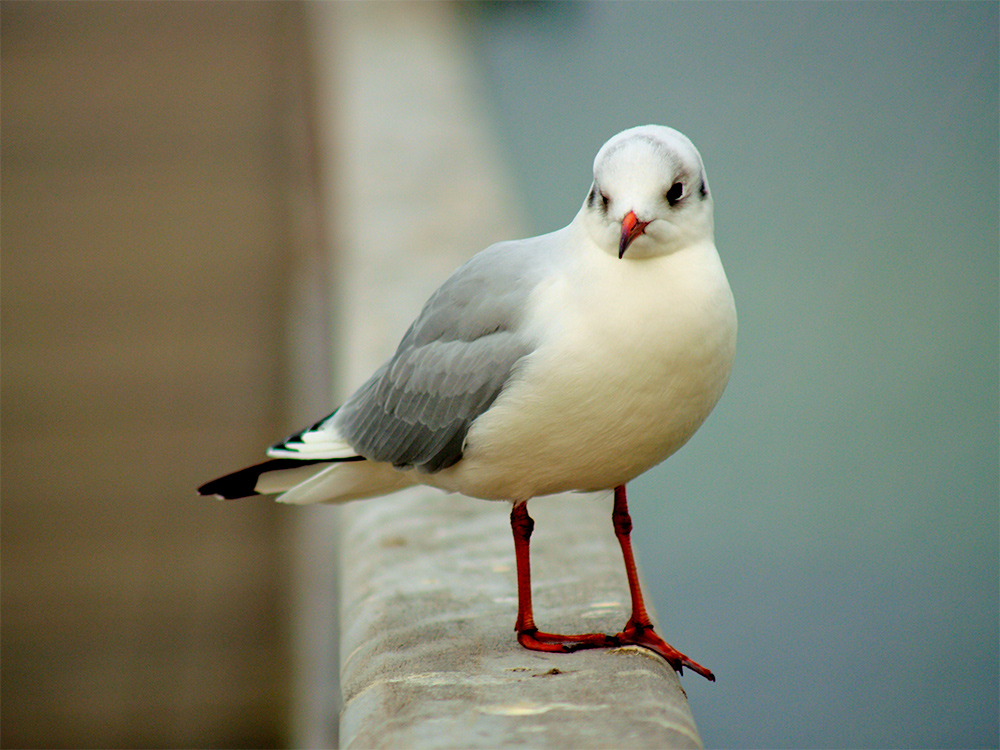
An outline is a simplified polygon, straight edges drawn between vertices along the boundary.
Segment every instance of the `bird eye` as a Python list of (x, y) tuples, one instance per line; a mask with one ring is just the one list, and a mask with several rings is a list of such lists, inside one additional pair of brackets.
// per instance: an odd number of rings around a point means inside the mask
[(587, 199), (587, 204), (592, 207), (596, 207), (598, 202), (598, 195), (600, 199), (602, 208), (606, 214), (610, 200), (608, 196), (597, 187), (596, 182), (592, 187)]
[(675, 182), (666, 193), (665, 197), (668, 203), (672, 206), (676, 204), (683, 196), (684, 190), (684, 185), (680, 182)]

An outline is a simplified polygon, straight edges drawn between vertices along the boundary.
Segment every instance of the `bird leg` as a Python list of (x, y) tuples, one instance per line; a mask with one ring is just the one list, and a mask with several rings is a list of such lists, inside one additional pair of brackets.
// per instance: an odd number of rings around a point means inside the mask
[(622, 632), (618, 633), (614, 638), (622, 645), (630, 644), (646, 647), (663, 657), (678, 673), (682, 673), (682, 668), (687, 667), (711, 681), (715, 680), (713, 673), (708, 669), (690, 659), (668, 644), (654, 632), (652, 623), (645, 608), (634, 559), (630, 538), (632, 523), (628, 510), (625, 486), (621, 485), (614, 489), (614, 504), (612, 516), (615, 533), (622, 550), (632, 604), (632, 613)]
[(529, 650), (566, 653), (583, 649), (627, 645), (637, 645), (650, 649), (662, 657), (680, 674), (685, 666), (712, 681), (716, 679), (711, 671), (676, 650), (656, 634), (645, 607), (636, 569), (630, 538), (632, 523), (628, 510), (625, 488), (623, 484), (615, 488), (612, 518), (615, 532), (622, 550), (632, 604), (632, 613), (622, 632), (614, 636), (598, 633), (576, 634), (559, 634), (539, 632), (533, 618), (530, 567), (530, 539), (535, 521), (528, 515), (526, 503), (515, 504), (511, 513), (511, 524), (514, 540), (518, 587), (518, 614), (515, 626), (518, 642)]
[(579, 634), (560, 634), (539, 632), (533, 620), (529, 544), (534, 525), (533, 519), (528, 515), (526, 503), (514, 504), (511, 514), (511, 524), (514, 540), (518, 588), (518, 614), (515, 626), (518, 642), (524, 647), (530, 650), (565, 653), (589, 648), (606, 647), (619, 645), (614, 637), (599, 633)]

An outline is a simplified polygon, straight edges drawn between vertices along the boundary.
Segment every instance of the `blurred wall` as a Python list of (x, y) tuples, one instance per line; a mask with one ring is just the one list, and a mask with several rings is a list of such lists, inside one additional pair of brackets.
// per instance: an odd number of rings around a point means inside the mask
[(234, 505), (196, 497), (195, 486), (259, 456), (260, 448), (282, 434), (284, 350), (283, 312), (294, 259), (310, 242), (308, 153), (301, 6), (264, 3), (2, 3), (2, 568), (2, 745), (8, 747), (272, 746), (283, 742), (286, 698), (285, 592), (276, 571), (286, 562), (283, 510), (268, 503)]

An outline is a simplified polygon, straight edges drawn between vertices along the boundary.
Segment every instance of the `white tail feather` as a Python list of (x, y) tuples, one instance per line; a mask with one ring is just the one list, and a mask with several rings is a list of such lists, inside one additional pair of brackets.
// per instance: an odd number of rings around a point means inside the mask
[(353, 461), (323, 465), (317, 473), (292, 487), (276, 498), (277, 502), (292, 504), (338, 503), (378, 496), (400, 490), (415, 484), (410, 473), (396, 470), (387, 464), (367, 461)]
[(254, 490), (261, 494), (274, 494), (284, 492), (306, 481), (326, 468), (329, 464), (308, 464), (304, 466), (276, 471), (263, 472), (258, 478)]

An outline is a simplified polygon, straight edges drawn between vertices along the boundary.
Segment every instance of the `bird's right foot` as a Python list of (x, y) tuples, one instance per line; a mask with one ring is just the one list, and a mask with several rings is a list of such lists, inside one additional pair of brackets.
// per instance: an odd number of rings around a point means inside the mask
[(540, 632), (535, 628), (519, 630), (517, 634), (518, 642), (526, 649), (547, 652), (568, 653), (591, 648), (605, 648), (618, 646), (619, 642), (615, 637), (600, 633), (574, 634), (560, 634)]

